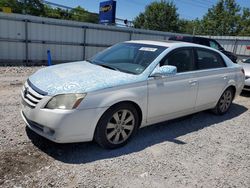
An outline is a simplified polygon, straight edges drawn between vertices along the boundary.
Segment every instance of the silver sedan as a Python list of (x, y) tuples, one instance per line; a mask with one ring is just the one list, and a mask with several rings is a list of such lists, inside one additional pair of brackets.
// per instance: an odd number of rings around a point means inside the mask
[(62, 143), (90, 141), (94, 139), (101, 146), (107, 148), (116, 148), (125, 145), (139, 128), (194, 113), (203, 110), (212, 109), (214, 113), (222, 115), (228, 111), (233, 100), (241, 91), (244, 85), (244, 73), (242, 66), (235, 64), (222, 53), (214, 49), (196, 44), (177, 42), (137, 41), (127, 41), (113, 46), (85, 61), (57, 65), (41, 69), (29, 77), (22, 90), (22, 116), (29, 128), (38, 134), (55, 142)]
[(241, 60), (240, 65), (244, 66), (243, 67), (245, 72), (245, 84), (243, 90), (250, 91), (250, 59), (246, 59), (242, 61)]

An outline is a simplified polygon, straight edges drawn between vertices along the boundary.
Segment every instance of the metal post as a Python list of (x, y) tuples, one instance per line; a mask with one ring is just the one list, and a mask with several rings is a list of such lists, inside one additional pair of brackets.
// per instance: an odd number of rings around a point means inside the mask
[(192, 35), (195, 36), (196, 31), (196, 27), (194, 25)]
[(129, 40), (132, 40), (132, 34), (133, 34), (130, 30), (129, 35)]
[(46, 65), (51, 66), (52, 65), (51, 56), (50, 50), (47, 50), (47, 52), (48, 64)]
[(237, 50), (237, 43), (238, 41), (236, 37), (234, 44), (233, 51), (234, 54), (236, 54)]
[(85, 58), (86, 54), (86, 32), (87, 28), (83, 26), (83, 37), (84, 35), (83, 42), (83, 60), (85, 60), (86, 56)]
[(28, 20), (27, 19), (23, 20), (25, 21), (25, 64), (27, 67), (28, 63), (29, 56), (28, 51)]

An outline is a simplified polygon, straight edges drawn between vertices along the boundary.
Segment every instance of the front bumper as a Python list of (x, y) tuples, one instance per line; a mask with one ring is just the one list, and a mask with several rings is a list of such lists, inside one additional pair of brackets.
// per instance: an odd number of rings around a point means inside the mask
[(248, 91), (250, 91), (250, 78), (246, 78), (248, 79), (245, 79), (245, 82), (243, 90)]
[(34, 109), (22, 102), (22, 109), (21, 114), (25, 122), (29, 128), (38, 134), (54, 142), (59, 143), (65, 143), (82, 142), (94, 140), (93, 139), (95, 128), (101, 116), (108, 108), (99, 108), (80, 110), (62, 110), (56, 109), (52, 110), (48, 109), (40, 108), (38, 104)]

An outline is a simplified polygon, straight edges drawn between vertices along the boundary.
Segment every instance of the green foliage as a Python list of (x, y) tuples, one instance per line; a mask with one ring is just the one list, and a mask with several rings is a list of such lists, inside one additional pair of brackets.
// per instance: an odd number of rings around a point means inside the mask
[[(201, 20), (190, 20), (180, 19), (176, 7), (172, 2), (164, 0), (153, 2), (146, 7), (144, 12), (139, 14), (134, 21), (134, 27), (138, 28), (172, 32), (179, 32), (188, 34), (207, 35), (235, 35), (250, 36), (250, 8), (244, 8), (242, 10), (235, 0), (218, 0), (217, 4), (210, 8)], [(98, 23), (98, 14), (91, 13), (79, 6), (71, 10), (67, 10), (59, 8), (55, 8), (43, 4), (41, 0), (26, 0), (26, 5), (24, 0), (0, 0), (0, 7), (10, 7), (14, 13), (25, 13), (37, 16), (49, 17), (51, 18), (72, 20), (85, 22)]]
[(207, 14), (203, 17), (202, 22), (202, 31), (204, 34), (213, 35), (237, 35), (239, 31), (239, 26), (241, 17), (240, 12), (240, 8), (235, 1), (236, 0), (219, 0), (219, 1), (216, 5), (209, 9)]
[(70, 11), (71, 16), (72, 20), (81, 21), (85, 22), (98, 23), (98, 15), (96, 14), (90, 13), (83, 8), (79, 6), (75, 8)]
[(173, 3), (167, 2), (163, 0), (159, 2), (154, 2), (147, 6), (144, 12), (139, 14), (134, 21), (134, 26), (137, 28), (165, 31), (172, 32), (179, 32), (188, 34), (207, 35), (241, 35), (250, 36), (250, 8), (244, 8), (242, 12), (240, 7), (235, 0), (219, 0), (216, 5), (209, 9), (202, 19), (191, 20), (179, 19), (175, 5)]
[(41, 16), (45, 14), (44, 9), (44, 4), (39, 0), (26, 0), (26, 4), (23, 3), (24, 10), (25, 10), (27, 14), (29, 14), (37, 16)]
[(63, 19), (79, 21), (85, 22), (98, 23), (98, 14), (91, 13), (87, 11), (79, 6), (71, 10), (67, 10), (59, 8), (52, 8), (51, 6), (45, 5), (43, 4), (41, 0), (26, 0), (26, 4), (25, 2), (24, 4), (25, 0), (0, 0), (0, 7), (9, 7), (11, 8), (13, 13), (24, 13), (37, 16), (50, 17), (50, 18)]
[(0, 0), (0, 7), (10, 7), (12, 10), (12, 12), (17, 13), (22, 13), (22, 3), (18, 1), (14, 0)]
[(179, 16), (177, 13), (177, 9), (175, 5), (171, 2), (168, 2), (164, 0), (159, 1), (161, 2), (154, 2), (147, 6), (146, 5), (145, 11), (144, 13), (140, 13), (139, 16), (136, 17), (134, 21), (134, 26), (137, 28), (141, 28), (154, 30), (165, 31), (178, 31), (178, 24)]
[(240, 24), (239, 35), (246, 36), (250, 36), (250, 9), (248, 8), (244, 8), (243, 11), (242, 16), (240, 22)]
[(40, 0), (26, 0), (26, 4), (25, 2), (24, 4), (25, 0), (20, 1), (14, 0), (0, 0), (0, 7), (10, 7), (14, 13), (25, 13), (33, 15), (38, 16), (44, 15), (44, 7), (43, 2), (42, 4)]

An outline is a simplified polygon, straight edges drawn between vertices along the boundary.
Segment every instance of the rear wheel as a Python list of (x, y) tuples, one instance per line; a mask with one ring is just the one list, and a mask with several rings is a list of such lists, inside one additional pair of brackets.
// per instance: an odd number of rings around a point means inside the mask
[(232, 103), (233, 97), (234, 97), (234, 93), (232, 88), (227, 88), (229, 89), (226, 89), (220, 98), (216, 106), (213, 110), (214, 113), (220, 115), (222, 115), (226, 113), (229, 109)]
[(138, 114), (136, 110), (132, 104), (122, 103), (114, 106), (107, 110), (103, 115), (99, 121), (96, 129), (95, 136), (95, 141), (102, 147), (111, 149), (120, 147), (126, 144), (129, 140), (136, 132), (138, 128), (139, 121)]

